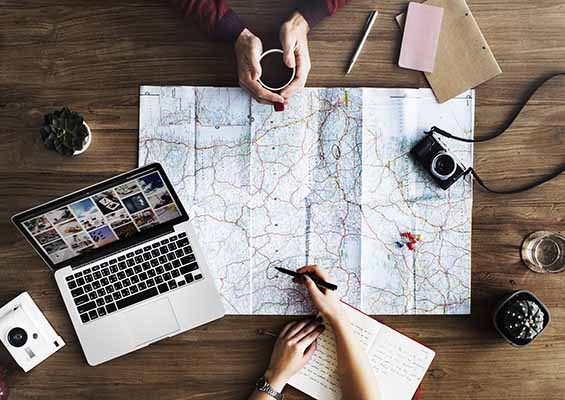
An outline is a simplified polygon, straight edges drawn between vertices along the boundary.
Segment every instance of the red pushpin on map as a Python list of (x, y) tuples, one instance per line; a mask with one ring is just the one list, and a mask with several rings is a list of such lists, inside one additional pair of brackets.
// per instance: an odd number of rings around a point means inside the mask
[[(406, 243), (407, 246), (409, 250), (413, 251), (415, 250), (415, 246), (418, 241), (415, 235), (410, 232), (404, 232), (400, 234), (401, 237), (403, 242)], [(419, 238), (422, 235), (418, 235)]]

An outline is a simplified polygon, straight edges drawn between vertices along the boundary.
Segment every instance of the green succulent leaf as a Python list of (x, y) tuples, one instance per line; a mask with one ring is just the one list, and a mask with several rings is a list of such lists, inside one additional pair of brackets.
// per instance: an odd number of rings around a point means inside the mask
[(64, 155), (73, 155), (75, 151), (80, 150), (84, 147), (85, 140), (88, 136), (88, 131), (84, 123), (83, 117), (79, 114), (70, 110), (69, 108), (65, 107), (61, 109), (45, 115), (43, 124), (40, 129), (40, 135), (46, 147), (51, 150), (54, 150)]

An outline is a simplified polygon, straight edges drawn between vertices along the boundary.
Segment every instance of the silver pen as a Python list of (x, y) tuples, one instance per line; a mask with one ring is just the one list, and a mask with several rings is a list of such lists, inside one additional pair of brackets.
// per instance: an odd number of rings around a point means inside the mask
[(367, 21), (364, 28), (364, 32), (362, 37), (358, 44), (355, 52), (350, 62), (347, 70), (345, 75), (349, 74), (358, 58), (366, 41), (378, 14), (378, 10), (372, 10), (369, 14)]

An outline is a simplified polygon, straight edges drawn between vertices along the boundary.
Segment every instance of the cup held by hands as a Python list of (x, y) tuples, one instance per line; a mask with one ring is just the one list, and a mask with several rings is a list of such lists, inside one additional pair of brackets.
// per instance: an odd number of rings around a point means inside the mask
[[(284, 51), (280, 49), (271, 49), (262, 53), (260, 60), (262, 73), (258, 80), (258, 81), (264, 88), (275, 93), (280, 93), (280, 91), (284, 89), (294, 80), (296, 73), (296, 68), (289, 68), (284, 61)], [(275, 103), (274, 108), (276, 112), (284, 111), (284, 103)]]

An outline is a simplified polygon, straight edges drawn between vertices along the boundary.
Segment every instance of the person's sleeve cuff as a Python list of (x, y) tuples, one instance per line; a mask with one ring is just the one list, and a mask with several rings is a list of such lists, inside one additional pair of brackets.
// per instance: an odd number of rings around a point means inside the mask
[(239, 17), (234, 11), (230, 9), (227, 13), (223, 15), (218, 24), (216, 28), (211, 34), (212, 38), (214, 39), (232, 43), (234, 43), (245, 28), (245, 26)]
[(297, 10), (304, 18), (308, 23), (310, 28), (312, 28), (324, 19), (330, 15), (327, 5), (325, 0), (301, 0), (298, 5)]

